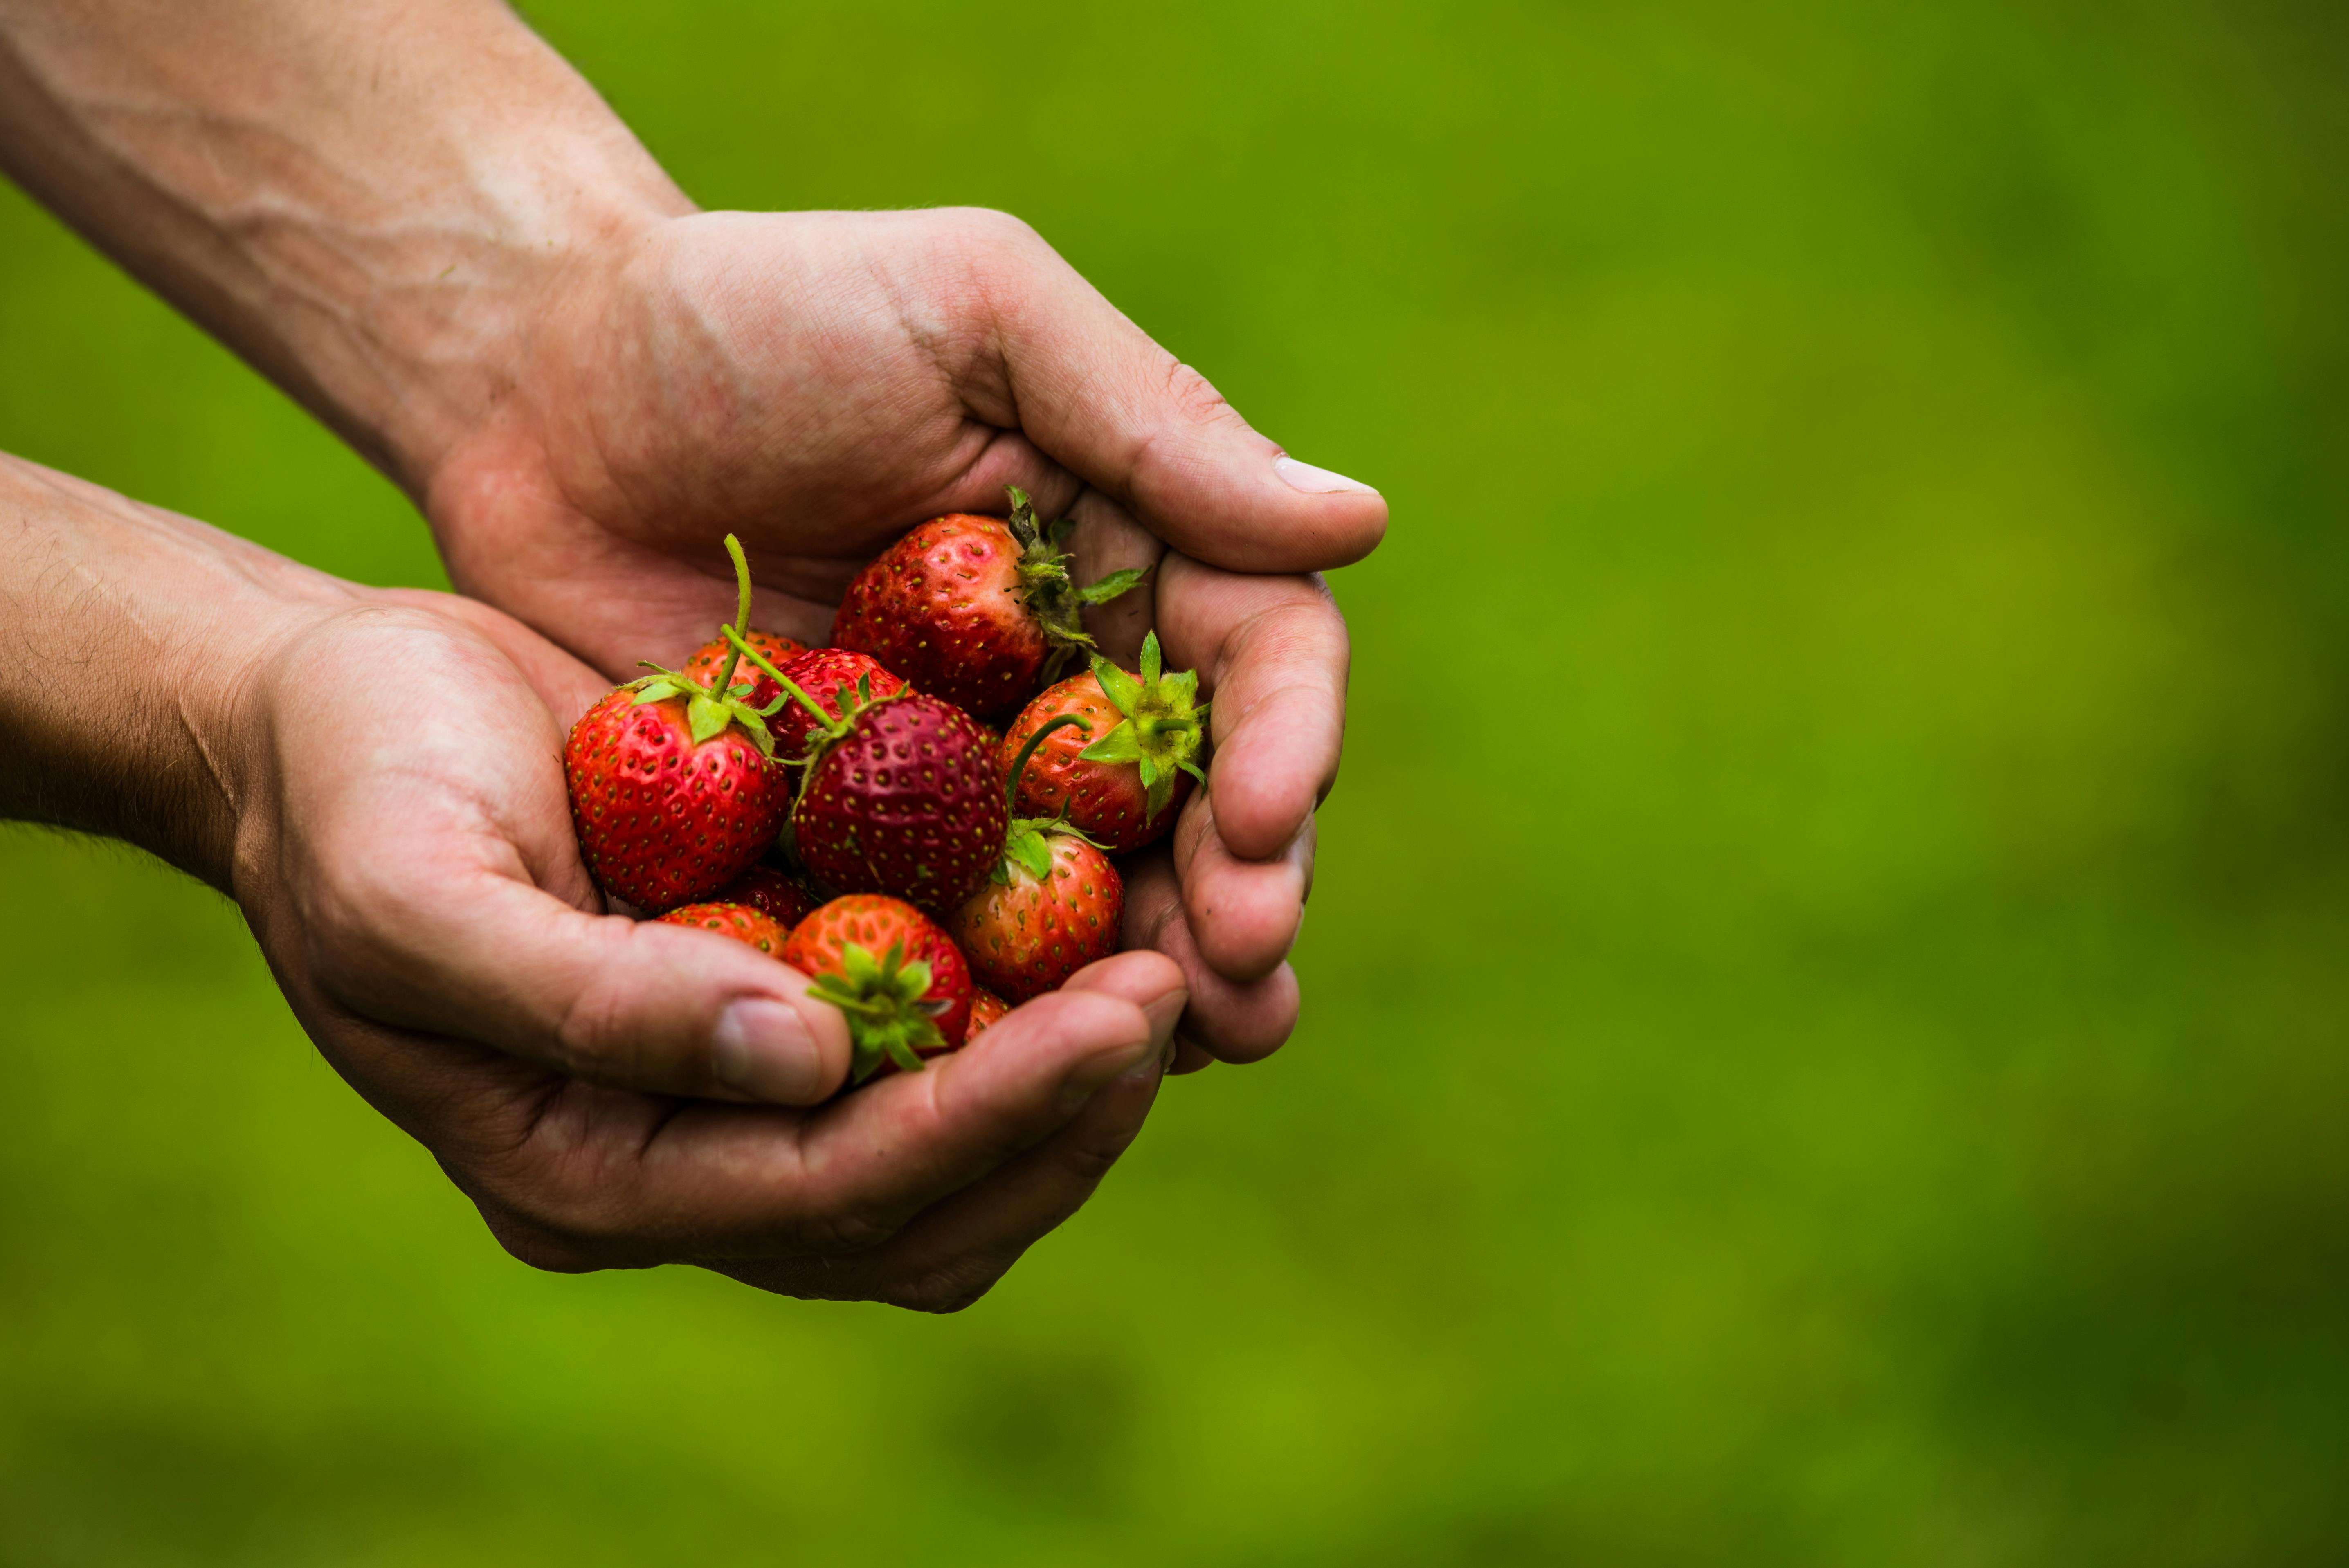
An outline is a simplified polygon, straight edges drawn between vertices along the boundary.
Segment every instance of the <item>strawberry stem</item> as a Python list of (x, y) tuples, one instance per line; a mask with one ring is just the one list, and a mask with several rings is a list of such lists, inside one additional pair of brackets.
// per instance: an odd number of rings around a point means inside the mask
[(734, 651), (731, 657), (747, 658), (753, 665), (776, 682), (789, 695), (813, 715), (826, 733), (837, 737), (846, 732), (847, 715), (836, 718), (795, 683), (783, 675), (731, 625), (720, 629)]
[(721, 633), (728, 636), (730, 651), (716, 680), (713, 695), (721, 701), (728, 696), (743, 645), (734, 634), (735, 627), (748, 628), (752, 594), (751, 583), (745, 555), (736, 536), (730, 533), (725, 536), (725, 544), (735, 571), (738, 588), (738, 613), (732, 626), (721, 626)]
[(1006, 788), (1007, 810), (1011, 816), (1018, 817), (1017, 801), (1018, 785), (1026, 767), (1047, 737), (1056, 729), (1072, 725), (1081, 728), (1090, 737), (1092, 726), (1079, 715), (1061, 713), (1039, 727), (1024, 743), (1009, 772)]

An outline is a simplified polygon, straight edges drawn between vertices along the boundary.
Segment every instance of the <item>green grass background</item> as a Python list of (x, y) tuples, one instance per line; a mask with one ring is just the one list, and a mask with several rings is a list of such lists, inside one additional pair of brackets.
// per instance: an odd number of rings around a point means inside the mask
[[(2349, 1561), (2349, 12), (2280, 3), (1687, 4), (631, 4), (546, 0), (532, 13), (709, 206), (993, 204), (1017, 211), (1293, 451), (1381, 485), (1396, 522), (1384, 551), (1336, 580), (1359, 642), (1352, 732), (1303, 947), (1306, 1022), (1273, 1063), (1181, 1080), (1096, 1202), (960, 1318), (778, 1301), (694, 1272), (543, 1277), (506, 1259), (426, 1155), (369, 1113), (307, 1047), (229, 906), (124, 850), (0, 830), (0, 1560), (12, 1563), (1002, 1563), (2313, 1564)], [(425, 532), (397, 495), (272, 391), (13, 193), (0, 195), (0, 444), (374, 583), (438, 581)]]

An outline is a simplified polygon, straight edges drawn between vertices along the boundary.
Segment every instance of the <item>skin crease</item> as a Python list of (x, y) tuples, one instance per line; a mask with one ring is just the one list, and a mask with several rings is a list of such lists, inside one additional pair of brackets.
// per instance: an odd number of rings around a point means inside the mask
[[(1286, 960), (1311, 881), (1312, 811), (1338, 772), (1348, 654), (1344, 624), (1317, 573), (1367, 555), (1384, 531), (1385, 503), (1365, 489), (1306, 493), (1278, 477), (1279, 449), (1112, 306), (1025, 225), (997, 212), (698, 213), (582, 80), (499, 5), (460, 0), (0, 0), (0, 161), (36, 195), (317, 413), (419, 500), (459, 588), (496, 609), (376, 596), (364, 626), (462, 664), (489, 645), (528, 688), (554, 735), (640, 657), (675, 665), (734, 609), (720, 535), (740, 532), (761, 586), (754, 624), (813, 641), (854, 571), (913, 523), (950, 511), (1000, 511), (1007, 483), (1030, 490), (1042, 516), (1073, 516), (1077, 579), (1154, 564), (1145, 587), (1086, 616), (1105, 652), (1131, 663), (1149, 629), (1215, 703), (1212, 780), (1128, 881), (1127, 952), (988, 1031), (988, 1049), (1030, 1058), (1036, 1085), (1140, 1038), (1181, 1038), (1177, 1067), (1261, 1058), (1294, 1027), (1299, 989)], [(856, 1215), (916, 1213), (901, 1232), (817, 1212), (762, 1232), (775, 1246), (836, 1222), (895, 1262), (806, 1274), (771, 1260), (728, 1270), (762, 1284), (959, 1304), (1082, 1197), (1067, 1172), (1123, 1145), (1147, 1093), (1103, 1089), (1054, 1132), (1021, 1122), (1035, 1150), (951, 1200), (911, 1173), (890, 1203), (855, 1200)], [(268, 903), (342, 874), (355, 839), (307, 832), (300, 812), (266, 841), (307, 846), (306, 872), (252, 883), (255, 931), (313, 1034), (340, 1027), (316, 995), (400, 1043), (328, 1051), (356, 1081), (450, 1018), (374, 1020), (421, 989), (471, 997), (445, 901), (412, 892), (378, 918), (327, 928), (370, 961), (309, 954)], [(703, 1125), (596, 1096), (677, 1090), (680, 1041), (708, 1038), (720, 971), (689, 966), (703, 988), (657, 1022), (628, 994), (574, 995), (574, 1018), (594, 1038), (550, 1058), (570, 1079), (629, 1087), (547, 1094), (526, 1006), (452, 1034), (498, 1056), (440, 1076), (484, 1097), (509, 1082), (538, 1086), (553, 1128)], [(409, 1117), (520, 1254), (558, 1267), (690, 1254), (683, 1237), (741, 1235), (712, 1214), (749, 1201), (713, 1171), (583, 1218), (565, 1181), (601, 1154), (484, 1176), (459, 1132)], [(553, 932), (576, 901), (562, 848), (450, 807), (436, 822), (462, 846), (492, 846), (543, 901), (495, 904)], [(968, 1171), (921, 1140), (954, 1137), (934, 1105), (892, 1136), (905, 1172)], [(110, 825), (187, 864), (182, 825), (160, 806)], [(297, 799), (333, 758), (298, 748), (257, 775)], [(578, 966), (550, 934), (528, 985), (556, 995)], [(456, 876), (490, 874), (450, 845), (416, 843), (417, 862)], [(457, 803), (481, 787), (450, 753), (451, 778), (409, 784)], [(1031, 1109), (1042, 1099), (973, 1066), (964, 1076)], [(310, 975), (320, 960), (358, 1003)]]

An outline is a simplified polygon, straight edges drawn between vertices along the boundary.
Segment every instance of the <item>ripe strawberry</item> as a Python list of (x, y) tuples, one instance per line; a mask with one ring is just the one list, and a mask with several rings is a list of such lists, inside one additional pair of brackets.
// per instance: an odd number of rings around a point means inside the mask
[(1015, 810), (1029, 817), (1060, 816), (1106, 851), (1125, 851), (1146, 844), (1168, 830), (1193, 779), (1205, 780), (1197, 762), (1204, 750), (1208, 704), (1195, 703), (1196, 671), (1162, 676), (1160, 648), (1154, 632), (1144, 640), (1139, 677), (1096, 655), (1092, 673), (1061, 682), (1040, 696), (1014, 720), (1002, 744), (1007, 763), (1051, 719), (1071, 714), (1084, 720), (1083, 729), (1050, 733), (1018, 781)]
[[(721, 636), (701, 646), (684, 665), (680, 672), (707, 686), (732, 659), (740, 656), (737, 650)], [(781, 688), (767, 676), (753, 665), (737, 665), (731, 684), (750, 686), (745, 700), (753, 708), (765, 710), (781, 696)], [(744, 634), (746, 641), (770, 662), (780, 666), (807, 652), (806, 645), (790, 637), (749, 630)], [(793, 755), (787, 744), (782, 755)]]
[[(906, 683), (870, 656), (842, 648), (828, 647), (808, 651), (780, 665), (780, 674), (795, 682), (835, 718), (843, 712), (851, 696), (862, 691), (865, 702), (889, 696), (906, 689)], [(797, 702), (788, 702), (768, 718), (781, 757), (795, 761), (807, 754), (818, 727), (813, 715)], [(781, 693), (772, 677), (762, 677), (762, 689)]]
[(1092, 642), (1081, 627), (1080, 607), (1106, 603), (1138, 584), (1143, 570), (1114, 572), (1089, 587), (1076, 588), (1059, 547), (1070, 521), (1040, 528), (1028, 497), (1014, 487), (1010, 521), (952, 513), (920, 524), (878, 557), (849, 585), (832, 631), (834, 645), (871, 655), (917, 687), (986, 718), (1011, 713)]
[[(771, 762), (771, 742), (761, 716), (729, 692), (733, 670), (724, 668), (708, 684), (653, 665), (657, 673), (605, 695), (576, 723), (565, 743), (564, 764), (575, 831), (587, 869), (605, 891), (654, 914), (707, 898), (730, 883), (765, 852), (788, 814), (790, 796), (786, 773)], [(728, 544), (737, 564), (740, 612), (747, 614), (750, 585), (739, 544), (729, 535)]]
[(791, 820), (797, 852), (811, 874), (836, 890), (892, 894), (939, 912), (954, 909), (988, 876), (1001, 850), (1008, 821), (998, 761), (974, 721), (938, 698), (909, 691), (865, 705), (855, 703), (822, 735)]
[(972, 1004), (972, 982), (962, 956), (945, 932), (920, 912), (895, 898), (852, 894), (825, 903), (800, 923), (782, 948), (782, 959), (815, 981), (810, 994), (842, 1009), (852, 1031), (854, 1081), (862, 1082), (887, 1065), (918, 1071), (923, 1057), (952, 1050), (965, 1042)]
[(1040, 850), (1041, 873), (1029, 861), (1007, 855), (1001, 881), (989, 882), (958, 910), (949, 928), (978, 978), (1015, 1004), (1060, 987), (1074, 972), (1115, 952), (1124, 898), (1121, 877), (1102, 851), (1074, 833), (1030, 833)]
[(730, 902), (709, 902), (681, 906), (657, 917), (661, 923), (695, 926), (726, 934), (774, 956), (780, 957), (788, 937), (787, 927), (773, 917), (755, 908)]
[(976, 1038), (980, 1033), (1005, 1016), (1009, 1009), (1004, 1001), (983, 986), (975, 986), (965, 1039), (966, 1044)]
[[(1058, 987), (1080, 968), (1115, 951), (1123, 901), (1123, 881), (1100, 849), (1057, 820), (1012, 820), (1002, 852), (988, 882), (960, 907), (949, 924), (977, 978), (1016, 1004)], [(1040, 746), (1059, 730), (1081, 725), (1076, 717), (1061, 714), (1030, 734), (1009, 770), (1015, 781)]]
[(816, 900), (786, 872), (773, 865), (762, 861), (752, 866), (719, 893), (719, 902), (745, 905), (768, 916), (788, 930), (816, 907)]

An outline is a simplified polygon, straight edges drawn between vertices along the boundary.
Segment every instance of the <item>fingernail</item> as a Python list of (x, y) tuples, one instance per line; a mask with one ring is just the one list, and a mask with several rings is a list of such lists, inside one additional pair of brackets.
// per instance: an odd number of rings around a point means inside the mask
[(821, 1092), (822, 1064), (812, 1034), (796, 1008), (785, 1002), (761, 998), (739, 1000), (727, 1007), (712, 1033), (713, 1071), (720, 1083), (760, 1100), (784, 1104), (808, 1103)]
[(1140, 1041), (1128, 1047), (1097, 1056), (1074, 1071), (1064, 1083), (1060, 1098), (1062, 1114), (1072, 1115), (1103, 1088), (1118, 1079), (1154, 1074), (1161, 1047), (1155, 1037)]
[(1349, 493), (1378, 494), (1374, 488), (1342, 475), (1284, 456), (1276, 461), (1276, 469), (1286, 482), (1299, 491), (1315, 494)]
[(1178, 986), (1144, 1006), (1143, 1010), (1150, 1022), (1153, 1040), (1163, 1049), (1170, 1047), (1176, 1028), (1187, 1006), (1187, 989)]

